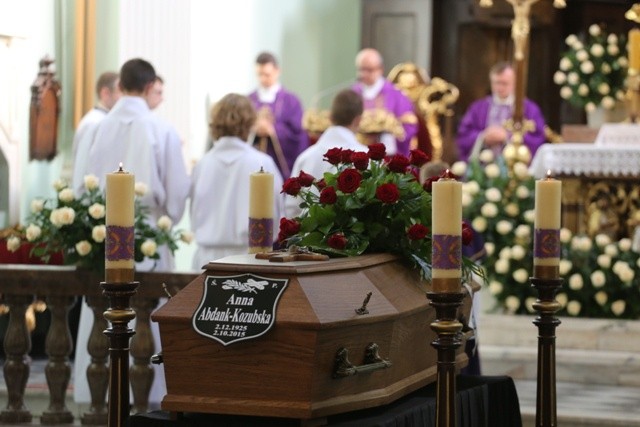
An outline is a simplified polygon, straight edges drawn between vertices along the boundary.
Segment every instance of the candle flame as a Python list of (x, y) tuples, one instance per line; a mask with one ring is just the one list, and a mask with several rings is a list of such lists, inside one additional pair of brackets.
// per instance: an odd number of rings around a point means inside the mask
[(441, 175), (440, 178), (442, 180), (456, 180), (457, 178), (457, 176), (450, 171), (451, 170), (447, 168)]
[(548, 171), (547, 169), (546, 178), (547, 179), (553, 179), (553, 177), (550, 168)]
[(119, 166), (118, 172), (124, 172), (123, 165), (122, 161), (121, 163), (120, 161)]

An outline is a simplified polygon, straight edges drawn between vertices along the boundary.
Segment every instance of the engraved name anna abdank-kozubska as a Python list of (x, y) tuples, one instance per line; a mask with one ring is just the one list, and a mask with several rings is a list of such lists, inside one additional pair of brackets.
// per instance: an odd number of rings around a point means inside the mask
[(251, 274), (245, 274), (234, 276), (207, 276), (204, 282), (204, 290), (202, 299), (198, 308), (194, 314), (192, 322), (195, 332), (226, 345), (240, 341), (256, 338), (266, 333), (274, 325), (277, 304), (288, 283), (288, 279), (279, 279), (262, 277)]

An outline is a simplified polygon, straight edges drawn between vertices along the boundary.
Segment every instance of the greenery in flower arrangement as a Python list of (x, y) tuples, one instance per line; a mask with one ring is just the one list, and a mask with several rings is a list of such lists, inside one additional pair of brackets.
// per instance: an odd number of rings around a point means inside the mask
[[(79, 197), (75, 197), (73, 190), (64, 182), (59, 180), (54, 183), (54, 187), (57, 192), (57, 198), (48, 200), (34, 199), (31, 203), (31, 214), (27, 219), (27, 226), (24, 231), (24, 239), (32, 245), (32, 254), (47, 261), (52, 254), (62, 253), (65, 264), (100, 272), (104, 271), (105, 257), (105, 243), (106, 233), (105, 216), (106, 210), (104, 192), (100, 190), (98, 177), (91, 175), (84, 176), (85, 192)], [(177, 249), (177, 240), (189, 243), (192, 239), (190, 232), (172, 231), (172, 220), (166, 216), (160, 217), (154, 227), (149, 223), (148, 209), (139, 202), (138, 198), (146, 194), (147, 186), (143, 183), (136, 183), (135, 220), (135, 261), (139, 262), (145, 259), (159, 259), (158, 247), (165, 244), (172, 253)], [(15, 236), (7, 241), (7, 248), (11, 251), (17, 250), (22, 242), (19, 237)]]
[[(452, 171), (465, 176), (467, 181), (463, 185), (463, 216), (473, 218), (472, 227), (484, 236), (486, 254), (482, 264), (486, 272), (489, 292), (497, 299), (496, 309), (518, 314), (534, 314), (532, 306), (537, 297), (537, 291), (530, 286), (529, 278), (533, 265), (533, 250), (534, 196), (535, 180), (528, 173), (525, 163), (517, 163), (513, 166), (511, 178), (502, 159), (494, 159), (492, 151), (484, 150), (476, 160), (469, 163), (457, 162), (452, 167)], [(556, 298), (562, 307), (558, 314), (576, 317), (636, 319), (640, 317), (640, 254), (632, 249), (631, 239), (626, 238), (614, 243), (607, 235), (600, 234), (593, 238), (582, 235), (574, 235), (567, 229), (563, 228), (560, 233), (561, 247), (560, 275), (565, 281)]]
[(597, 24), (592, 24), (588, 30), (588, 40), (581, 40), (574, 34), (568, 36), (565, 41), (569, 48), (562, 56), (559, 65), (559, 69), (554, 75), (554, 82), (561, 86), (560, 93), (561, 97), (576, 107), (583, 108), (588, 112), (592, 111), (601, 106), (605, 109), (613, 109), (617, 101), (622, 101), (624, 97), (624, 83), (628, 62), (626, 55), (626, 39), (624, 35), (608, 34)]
[[(368, 146), (368, 152), (358, 152), (334, 147), (324, 154), (324, 160), (336, 167), (319, 179), (302, 171), (299, 176), (287, 179), (284, 183), (282, 192), (300, 198), (302, 213), (298, 218), (281, 218), (278, 241), (289, 246), (294, 245), (309, 248), (335, 256), (353, 256), (365, 253), (388, 252), (400, 255), (414, 267), (419, 267), (425, 278), (429, 279), (431, 274), (431, 179), (421, 185), (418, 174), (419, 168), (429, 160), (428, 156), (420, 150), (412, 150), (409, 157), (402, 155), (386, 156), (384, 144), (374, 143)], [(472, 230), (461, 223), (463, 244), (468, 244), (472, 238)], [(464, 260), (464, 271), (466, 275), (479, 269), (470, 261)]]

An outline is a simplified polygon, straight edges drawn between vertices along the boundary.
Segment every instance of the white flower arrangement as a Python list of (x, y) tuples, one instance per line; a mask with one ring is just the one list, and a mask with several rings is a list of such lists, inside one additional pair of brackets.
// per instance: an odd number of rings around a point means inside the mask
[(576, 107), (583, 108), (588, 112), (592, 111), (600, 106), (606, 109), (613, 109), (617, 101), (624, 100), (624, 83), (628, 61), (626, 55), (626, 40), (624, 36), (613, 34), (606, 34), (598, 24), (592, 24), (588, 30), (588, 40), (581, 41), (575, 34), (570, 35), (565, 39), (568, 49), (561, 57), (558, 68), (553, 77), (555, 83), (560, 86), (560, 96)]

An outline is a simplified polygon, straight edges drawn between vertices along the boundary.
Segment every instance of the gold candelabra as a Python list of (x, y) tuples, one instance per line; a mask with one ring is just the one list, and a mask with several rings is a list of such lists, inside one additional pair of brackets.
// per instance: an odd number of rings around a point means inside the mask
[[(628, 73), (625, 82), (626, 91), (625, 98), (629, 119), (633, 123), (638, 123), (640, 119), (640, 30), (634, 27), (629, 33), (629, 64)], [(625, 14), (625, 18), (640, 25), (640, 3), (635, 3)]]

